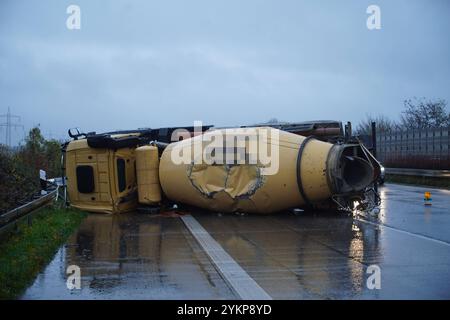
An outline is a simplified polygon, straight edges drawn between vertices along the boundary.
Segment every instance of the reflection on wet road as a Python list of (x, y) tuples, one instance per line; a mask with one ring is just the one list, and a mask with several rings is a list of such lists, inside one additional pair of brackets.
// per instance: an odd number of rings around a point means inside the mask
[[(73, 235), (65, 246), (61, 248), (52, 262), (43, 273), (38, 276), (33, 286), (25, 293), (24, 298), (42, 299), (183, 299), (190, 297), (197, 299), (232, 299), (234, 296), (178, 217), (166, 217), (137, 214), (109, 215), (91, 214), (82, 224), (78, 231)], [(78, 265), (81, 269), (81, 290), (67, 290), (65, 269), (70, 265)]]
[[(384, 224), (408, 231), (444, 241), (450, 244), (450, 190), (447, 190), (391, 184), (380, 189), (380, 193), (382, 200), (381, 211), (378, 220)], [(425, 191), (431, 192), (432, 200), (432, 206), (425, 206), (423, 200)]]
[[(191, 214), (226, 252), (274, 299), (385, 299), (450, 298), (450, 191), (431, 189), (434, 204), (430, 207), (423, 206), (423, 188), (388, 185), (381, 189), (383, 202), (379, 216), (364, 216), (369, 223), (358, 221), (341, 213), (327, 214), (285, 213), (267, 216), (206, 213)], [(237, 299), (238, 297), (178, 216), (166, 216), (132, 213), (120, 215), (90, 215), (24, 294), (24, 299)], [(79, 265), (82, 275), (81, 290), (67, 290), (65, 269), (70, 265)], [(381, 289), (368, 289), (366, 283), (368, 278), (367, 267), (374, 264), (381, 268)], [(441, 243), (426, 238), (442, 240)]]

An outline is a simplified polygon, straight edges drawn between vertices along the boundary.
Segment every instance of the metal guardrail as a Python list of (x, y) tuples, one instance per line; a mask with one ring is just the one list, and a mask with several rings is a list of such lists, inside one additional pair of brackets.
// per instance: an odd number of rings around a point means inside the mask
[(47, 204), (58, 196), (58, 186), (56, 189), (51, 191), (47, 194), (41, 197), (21, 206), (11, 210), (1, 215), (0, 216), (0, 234), (7, 229), (12, 225), (22, 218), (28, 216), (36, 210)]
[(422, 176), (431, 177), (446, 178), (450, 178), (450, 170), (435, 170), (421, 169), (399, 168), (385, 168), (387, 174), (403, 175), (410, 176)]

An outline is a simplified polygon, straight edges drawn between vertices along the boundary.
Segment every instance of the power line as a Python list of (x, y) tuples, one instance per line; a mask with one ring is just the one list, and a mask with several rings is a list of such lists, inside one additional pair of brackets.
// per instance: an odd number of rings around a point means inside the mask
[(6, 135), (5, 144), (10, 147), (11, 147), (11, 136), (12, 138), (11, 129), (14, 128), (24, 128), (24, 126), (18, 123), (13, 122), (15, 118), (19, 121), (21, 120), (20, 116), (15, 115), (11, 114), (10, 109), (8, 106), (8, 110), (7, 114), (0, 115), (0, 117), (5, 118), (6, 118), (6, 122), (0, 124), (0, 127), (6, 127)]

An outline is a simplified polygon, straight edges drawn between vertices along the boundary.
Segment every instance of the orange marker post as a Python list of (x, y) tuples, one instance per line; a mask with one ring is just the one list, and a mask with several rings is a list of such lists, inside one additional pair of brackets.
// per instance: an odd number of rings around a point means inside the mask
[(431, 192), (428, 192), (428, 191), (424, 193), (424, 205), (431, 205), (432, 203), (431, 204), (432, 199), (431, 196)]

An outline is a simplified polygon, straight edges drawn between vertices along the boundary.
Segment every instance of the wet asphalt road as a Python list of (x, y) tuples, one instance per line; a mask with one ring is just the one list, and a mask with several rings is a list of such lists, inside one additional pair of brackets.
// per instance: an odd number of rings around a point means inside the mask
[[(194, 217), (215, 240), (272, 299), (450, 299), (450, 191), (390, 184), (380, 188), (382, 202), (380, 214), (352, 217), (339, 213), (332, 214), (286, 213), (266, 216), (206, 213), (193, 213)], [(237, 294), (216, 269), (215, 265), (178, 216), (173, 214), (155, 215), (131, 213), (119, 215), (107, 215), (91, 214), (64, 246), (60, 248), (52, 261), (25, 292), (22, 299), (238, 299)], [(68, 290), (66, 286), (66, 267), (77, 264), (81, 269), (81, 290)], [(375, 264), (381, 269), (381, 289), (369, 289), (367, 267)], [(423, 191), (432, 191), (432, 206), (423, 206)]]

